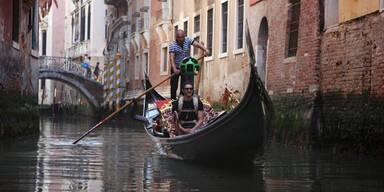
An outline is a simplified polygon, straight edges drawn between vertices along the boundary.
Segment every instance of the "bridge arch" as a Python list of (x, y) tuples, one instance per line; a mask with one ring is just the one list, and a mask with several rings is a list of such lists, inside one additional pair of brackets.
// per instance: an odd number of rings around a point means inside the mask
[(67, 71), (60, 69), (39, 69), (39, 79), (48, 79), (57, 80), (62, 82), (68, 84), (79, 91), (85, 96), (91, 106), (95, 109), (96, 109), (100, 108), (100, 104), (101, 104), (103, 99), (102, 96), (103, 90), (103, 86), (98, 82), (94, 80), (90, 79), (71, 71)]

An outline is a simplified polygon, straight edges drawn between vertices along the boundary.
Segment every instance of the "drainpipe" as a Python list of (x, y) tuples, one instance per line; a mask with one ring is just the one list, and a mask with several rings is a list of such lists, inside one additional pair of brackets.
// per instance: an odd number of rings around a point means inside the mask
[(322, 95), (321, 86), (322, 82), (321, 65), (321, 54), (322, 38), (324, 27), (324, 1), (320, 0), (317, 1), (318, 5), (318, 19), (319, 23), (318, 24), (317, 35), (318, 41), (316, 47), (317, 45), (316, 59), (315, 74), (316, 78), (315, 81), (318, 87), (318, 89), (315, 93), (315, 97), (313, 102), (314, 106), (314, 110), (312, 114), (311, 121), (311, 126), (313, 133), (311, 136), (314, 140), (314, 145), (319, 145), (321, 141), (321, 133), (324, 126), (324, 121), (322, 101)]

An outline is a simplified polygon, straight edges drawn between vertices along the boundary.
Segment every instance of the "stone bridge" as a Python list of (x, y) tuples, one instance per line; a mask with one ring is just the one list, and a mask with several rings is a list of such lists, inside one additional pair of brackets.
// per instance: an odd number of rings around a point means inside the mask
[(99, 82), (83, 75), (85, 73), (85, 69), (82, 68), (81, 65), (73, 63), (70, 58), (49, 57), (43, 56), (45, 57), (40, 57), (39, 79), (50, 79), (60, 81), (67, 84), (76, 89), (85, 96), (91, 106), (95, 109), (99, 109), (103, 100), (103, 85)]

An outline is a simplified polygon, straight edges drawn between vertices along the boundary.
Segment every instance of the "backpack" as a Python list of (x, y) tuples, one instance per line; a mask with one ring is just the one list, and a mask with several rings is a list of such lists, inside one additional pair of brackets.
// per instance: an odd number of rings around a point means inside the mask
[[(180, 115), (181, 112), (191, 112), (191, 110), (187, 110), (183, 109), (185, 110), (182, 109), (184, 100), (182, 99), (185, 98), (181, 95), (180, 94), (178, 101), (178, 114)], [(193, 98), (194, 111), (197, 117), (198, 108), (198, 105), (199, 97), (195, 94), (194, 93)]]

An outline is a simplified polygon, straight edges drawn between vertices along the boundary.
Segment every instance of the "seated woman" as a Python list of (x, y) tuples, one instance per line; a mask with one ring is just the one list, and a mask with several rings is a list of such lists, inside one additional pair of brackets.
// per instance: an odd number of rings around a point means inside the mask
[(203, 104), (197, 95), (194, 95), (193, 84), (187, 81), (183, 86), (182, 91), (183, 95), (180, 95), (177, 101), (172, 102), (172, 110), (175, 115), (174, 121), (176, 129), (176, 135), (190, 134), (197, 130), (203, 123)]

